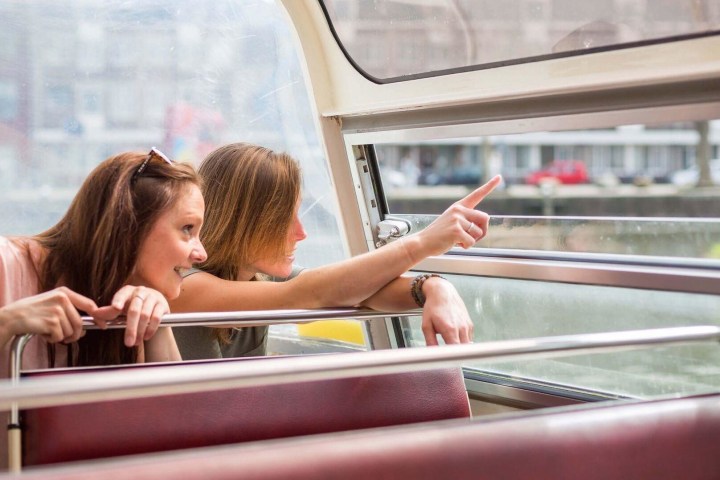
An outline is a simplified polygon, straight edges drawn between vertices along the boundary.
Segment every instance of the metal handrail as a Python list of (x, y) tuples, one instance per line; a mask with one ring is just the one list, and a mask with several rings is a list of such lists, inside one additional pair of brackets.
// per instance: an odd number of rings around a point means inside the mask
[[(258, 310), (252, 311), (202, 312), (167, 314), (162, 317), (162, 325), (173, 327), (200, 326), (211, 327), (220, 325), (225, 326), (248, 327), (298, 323), (334, 319), (344, 319), (367, 320), (390, 317), (408, 317), (422, 314), (422, 310), (418, 309), (396, 312), (382, 311), (363, 308), (323, 308), (315, 309)], [(33, 334), (24, 334), (15, 337), (10, 348), (10, 379), (18, 379), (22, 366), (22, 356), (24, 348)], [(81, 316), (83, 328), (89, 330), (97, 330), (101, 329), (90, 316)], [(107, 329), (119, 329), (125, 327), (125, 317), (107, 323)]]
[[(200, 312), (164, 315), (162, 321), (164, 326), (178, 327), (189, 326), (231, 326), (246, 327), (305, 322), (341, 318), (363, 320), (390, 317), (404, 317), (423, 314), (418, 309), (401, 312), (380, 311), (363, 308), (326, 308), (324, 309), (303, 309), (214, 312)], [(21, 468), (21, 434), (19, 422), (19, 409), (25, 405), (11, 402), (8, 407), (9, 412), (8, 433), (8, 455), (10, 471), (19, 472)], [(10, 350), (10, 384), (17, 386), (20, 382), (23, 350), (32, 337), (32, 333), (14, 337)], [(99, 329), (90, 316), (82, 316), (84, 329)], [(121, 317), (116, 321), (109, 322), (106, 328), (125, 328), (125, 318)]]
[[(390, 317), (408, 317), (422, 314), (422, 310), (416, 309), (399, 312), (382, 311), (363, 308), (323, 308), (315, 309), (258, 310), (252, 311), (202, 312), (167, 314), (162, 317), (162, 325), (173, 327), (200, 326), (211, 327), (220, 325), (225, 326), (249, 327), (299, 323), (332, 319), (344, 319), (367, 320)], [(22, 357), (24, 349), (33, 334), (18, 335), (14, 338), (10, 348), (9, 375), (12, 380), (18, 380), (22, 367)], [(83, 329), (96, 330), (100, 329), (90, 316), (82, 316)], [(118, 320), (107, 322), (107, 328), (112, 329), (125, 328), (125, 318), (119, 316)], [(12, 416), (16, 416), (16, 412), (12, 412)]]
[[(422, 310), (418, 309), (397, 312), (381, 311), (364, 308), (323, 308), (319, 309), (252, 310), (246, 311), (175, 313), (164, 315), (162, 319), (162, 325), (172, 327), (233, 325), (239, 327), (270, 326), (268, 325), (286, 324), (333, 319), (347, 319), (366, 320), (389, 317), (404, 317), (422, 315)], [(99, 329), (90, 316), (82, 316), (83, 326), (87, 329)], [(123, 328), (125, 325), (124, 316), (119, 319), (108, 323), (108, 328)]]
[(122, 369), (110, 375), (106, 372), (69, 373), (65, 375), (23, 379), (16, 386), (7, 381), (0, 382), (0, 410), (7, 410), (13, 405), (25, 408), (61, 405), (115, 399), (134, 398), (245, 387), (414, 371), (433, 367), (456, 366), (467, 360), (498, 360), (563, 356), (574, 353), (593, 353), (651, 347), (657, 345), (680, 344), (711, 341), (720, 342), (720, 326), (694, 326), (548, 337), (435, 347), (363, 352), (273, 359), (246, 360), (241, 362), (219, 362), (210, 368), (207, 364), (182, 364)]

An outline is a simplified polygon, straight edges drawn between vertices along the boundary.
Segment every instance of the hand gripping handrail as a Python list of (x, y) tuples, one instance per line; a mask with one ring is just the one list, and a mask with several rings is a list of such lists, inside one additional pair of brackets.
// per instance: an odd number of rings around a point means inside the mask
[[(195, 326), (203, 326), (210, 327), (219, 325), (241, 327), (267, 326), (281, 324), (288, 324), (335, 319), (344, 319), (367, 320), (390, 317), (405, 317), (423, 314), (421, 309), (416, 309), (399, 312), (380, 311), (364, 308), (323, 308), (319, 309), (294, 309), (216, 312), (202, 312), (171, 314), (164, 315), (162, 319), (162, 326), (178, 327)], [(10, 348), (9, 377), (15, 380), (19, 379), (22, 366), (22, 356), (24, 348), (33, 334), (17, 335), (13, 340)], [(93, 330), (100, 329), (89, 316), (81, 317), (84, 329)], [(117, 321), (108, 322), (107, 328), (112, 329), (125, 328), (125, 322), (124, 317), (120, 317)]]
[[(390, 312), (359, 308), (327, 308), (323, 309), (300, 309), (188, 313), (164, 315), (162, 321), (162, 326), (204, 326), (209, 327), (218, 325), (245, 327), (295, 323), (322, 320), (343, 318), (347, 319), (366, 320), (388, 317), (404, 317), (423, 314), (418, 309), (401, 312)], [(11, 402), (5, 410), (10, 410), (8, 425), (8, 450), (10, 471), (21, 471), (21, 433), (19, 421), (19, 409), (21, 405)], [(17, 335), (13, 340), (10, 349), (9, 374), (10, 378), (9, 383), (14, 386), (19, 385), (22, 366), (22, 356), (25, 347), (33, 334)], [(82, 316), (84, 329), (99, 329), (91, 317)], [(109, 323), (107, 328), (124, 328), (125, 324), (124, 317)]]

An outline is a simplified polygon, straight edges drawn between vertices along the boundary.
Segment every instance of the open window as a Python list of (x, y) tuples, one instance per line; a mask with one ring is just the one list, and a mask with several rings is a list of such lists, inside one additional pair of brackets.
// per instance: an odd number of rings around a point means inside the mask
[[(476, 341), (693, 324), (717, 324), (720, 299), (720, 221), (716, 169), (720, 139), (720, 69), (717, 64), (719, 12), (711, 2), (625, 2), (462, 2), (347, 2), (325, 1), (321, 12), (309, 7), (308, 19), (331, 22), (331, 31), (324, 33), (322, 58), (329, 67), (322, 75), (314, 74), (315, 56), (303, 43), (323, 137), (335, 177), (345, 193), (337, 194), (344, 214), (358, 207), (357, 218), (344, 222), (356, 252), (377, 247), (379, 223), (392, 217), (410, 222), (412, 232), (424, 227), (449, 204), (498, 172), (506, 181), (481, 207), (493, 215), (490, 234), (470, 250), (455, 249), (419, 264), (418, 270), (444, 273), (461, 292), (476, 323)], [(545, 394), (558, 398), (593, 399), (717, 391), (716, 350), (695, 346), (532, 362), (467, 365), (466, 376), (471, 392), (527, 404), (554, 403)], [(419, 319), (393, 322), (373, 332), (373, 342), (412, 346), (423, 344)], [(479, 41), (492, 33), (499, 44)], [(460, 33), (474, 30), (474, 40)], [(456, 9), (467, 10), (460, 21)]]

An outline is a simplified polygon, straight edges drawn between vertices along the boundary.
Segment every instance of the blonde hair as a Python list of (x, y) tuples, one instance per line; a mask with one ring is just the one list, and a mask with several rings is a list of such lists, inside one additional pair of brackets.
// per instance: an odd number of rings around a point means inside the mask
[[(206, 207), (205, 221), (200, 237), (208, 255), (207, 261), (200, 265), (200, 269), (227, 280), (237, 280), (240, 271), (249, 267), (258, 260), (266, 258), (279, 258), (285, 255), (287, 234), (292, 224), (296, 204), (300, 196), (301, 174), (299, 164), (288, 154), (246, 143), (236, 143), (223, 146), (210, 153), (201, 164), (199, 171), (204, 183), (203, 193)], [(217, 328), (214, 334), (221, 344), (229, 344), (233, 329)]]
[(296, 204), (300, 196), (301, 184), (301, 174), (299, 164), (288, 154), (246, 143), (236, 143), (221, 147), (210, 153), (201, 164), (199, 171), (204, 183), (203, 192), (206, 208), (206, 214), (201, 238), (209, 259), (199, 267), (206, 271), (226, 280), (236, 280), (240, 270), (263, 258), (280, 258), (285, 255), (286, 242), (288, 231), (292, 224)]

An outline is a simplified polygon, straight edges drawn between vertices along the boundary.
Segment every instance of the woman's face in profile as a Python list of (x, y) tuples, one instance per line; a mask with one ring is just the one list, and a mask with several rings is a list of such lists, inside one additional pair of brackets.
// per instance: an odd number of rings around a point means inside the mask
[(201, 192), (197, 186), (189, 183), (177, 202), (159, 216), (141, 245), (134, 271), (129, 281), (130, 284), (146, 286), (157, 290), (170, 300), (179, 296), (183, 272), (191, 268), (194, 264), (206, 261), (207, 255), (199, 239), (199, 233), (203, 222), (204, 202)]
[(253, 264), (253, 268), (257, 271), (274, 277), (285, 278), (291, 274), (293, 265), (295, 261), (295, 252), (297, 247), (297, 243), (307, 238), (307, 234), (299, 217), (299, 210), (301, 203), (300, 198), (296, 203), (293, 215), (293, 220), (286, 235), (285, 250), (284, 254), (281, 258), (275, 259), (261, 259)]

